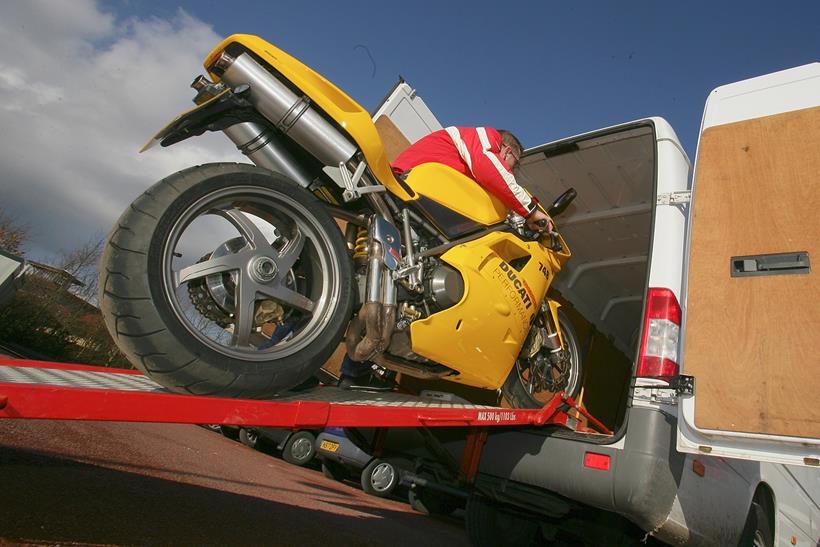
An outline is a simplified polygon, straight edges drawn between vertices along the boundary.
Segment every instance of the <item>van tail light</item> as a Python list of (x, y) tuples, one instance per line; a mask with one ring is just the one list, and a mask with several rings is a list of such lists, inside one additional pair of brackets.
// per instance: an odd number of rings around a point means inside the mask
[(648, 288), (646, 311), (636, 376), (642, 377), (670, 378), (678, 375), (679, 369), (679, 364), (676, 360), (680, 335), (681, 315), (681, 308), (673, 292), (665, 288)]

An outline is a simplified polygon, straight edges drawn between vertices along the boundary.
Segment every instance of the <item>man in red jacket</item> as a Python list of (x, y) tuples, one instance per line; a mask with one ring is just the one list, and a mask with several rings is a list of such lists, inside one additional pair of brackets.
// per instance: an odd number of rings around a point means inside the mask
[(425, 136), (409, 147), (396, 158), (392, 165), (394, 172), (400, 175), (420, 164), (434, 162), (446, 165), (471, 178), (499, 199), (511, 210), (527, 219), (527, 226), (532, 230), (552, 230), (551, 221), (547, 215), (537, 207), (537, 201), (518, 184), (513, 173), (521, 157), (522, 147), (517, 138), (508, 131), (484, 127), (471, 128), (457, 127), (448, 127)]

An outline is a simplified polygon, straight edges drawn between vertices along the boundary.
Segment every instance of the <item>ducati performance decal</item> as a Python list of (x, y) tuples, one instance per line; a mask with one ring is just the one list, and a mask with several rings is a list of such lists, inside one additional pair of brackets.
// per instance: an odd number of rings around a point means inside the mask
[(533, 306), (533, 296), (531, 291), (527, 284), (519, 278), (516, 272), (510, 265), (502, 260), (494, 272), (496, 278), (504, 284), (507, 291), (517, 295), (517, 300), (523, 304), (526, 311)]

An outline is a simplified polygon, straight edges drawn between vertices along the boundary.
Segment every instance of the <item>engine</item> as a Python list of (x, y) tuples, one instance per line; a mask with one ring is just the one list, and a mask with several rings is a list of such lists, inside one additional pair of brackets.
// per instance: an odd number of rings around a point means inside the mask
[(409, 328), (411, 323), (457, 304), (464, 297), (464, 282), (460, 272), (434, 258), (430, 258), (425, 261), (425, 273), (423, 277), (423, 292), (408, 291), (399, 284), (399, 304), (396, 328), (393, 333), (387, 353), (409, 360), (427, 363), (428, 360), (412, 352), (412, 342)]
[(437, 263), (428, 274), (424, 276), (424, 281), (425, 293), (428, 297), (437, 311), (446, 309), (458, 303), (464, 297), (464, 281), (462, 275), (455, 269), (448, 265), (444, 264), (437, 260), (432, 260)]

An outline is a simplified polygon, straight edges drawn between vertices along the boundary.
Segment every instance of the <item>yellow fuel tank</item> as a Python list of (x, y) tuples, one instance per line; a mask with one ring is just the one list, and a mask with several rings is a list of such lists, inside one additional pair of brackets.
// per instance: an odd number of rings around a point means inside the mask
[(507, 208), (502, 202), (484, 189), (474, 180), (445, 165), (437, 163), (426, 163), (414, 167), (410, 172), (405, 181), (417, 195), (414, 200), (427, 198), (479, 224), (486, 226), (499, 223), (506, 218)]
[(446, 378), (451, 381), (489, 389), (499, 389), (513, 366), (554, 274), (568, 256), (552, 254), (537, 241), (527, 242), (510, 233), (494, 232), (474, 241), (454, 247), (441, 256), (442, 260), (458, 270), (464, 278), (464, 296), (458, 304), (421, 320), (413, 322), (411, 326), (412, 349), (415, 353), (459, 371), (460, 375)]

